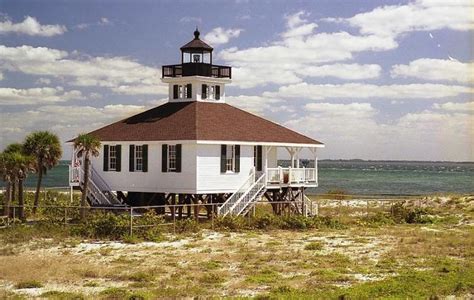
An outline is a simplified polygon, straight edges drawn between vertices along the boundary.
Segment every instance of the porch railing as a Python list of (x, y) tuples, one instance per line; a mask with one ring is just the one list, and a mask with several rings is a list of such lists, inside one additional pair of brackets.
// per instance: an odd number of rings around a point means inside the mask
[(298, 184), (310, 184), (312, 185), (317, 184), (317, 168), (288, 168), (278, 167), (276, 168), (267, 168), (267, 185)]

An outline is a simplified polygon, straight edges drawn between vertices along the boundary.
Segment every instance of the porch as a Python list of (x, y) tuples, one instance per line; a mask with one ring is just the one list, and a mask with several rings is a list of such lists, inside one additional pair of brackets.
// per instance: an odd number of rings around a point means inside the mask
[(318, 187), (317, 172), (317, 167), (313, 168), (294, 168), (290, 167), (286, 168), (280, 167), (275, 168), (267, 168), (266, 173), (266, 185), (267, 189), (279, 188), (284, 187)]
[[(316, 151), (316, 147), (301, 147), (279, 146), (264, 146), (263, 161), (264, 159), (263, 170), (266, 174), (265, 179), (266, 189), (277, 189), (285, 187), (318, 187), (318, 161)], [(278, 153), (278, 149), (284, 150), (289, 157), (289, 160), (285, 160), (279, 159), (280, 155)], [(301, 158), (303, 157), (307, 157), (303, 160)]]

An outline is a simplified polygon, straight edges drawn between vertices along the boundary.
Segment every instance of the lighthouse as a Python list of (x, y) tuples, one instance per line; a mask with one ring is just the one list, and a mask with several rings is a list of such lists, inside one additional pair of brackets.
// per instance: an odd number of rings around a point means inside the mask
[[(165, 206), (196, 204), (203, 204), (208, 216), (215, 214), (223, 216), (245, 214), (262, 199), (274, 202), (288, 201), (287, 205), (300, 214), (310, 215), (304, 189), (318, 187), (317, 148), (324, 147), (323, 143), (268, 120), (225, 103), (226, 85), (231, 83), (232, 71), (230, 66), (217, 65), (213, 63), (213, 48), (200, 39), (200, 31), (196, 29), (192, 40), (181, 47), (181, 64), (162, 66), (162, 81), (169, 86), (169, 100), (164, 104), (90, 132), (100, 140), (102, 145), (98, 157), (93, 157), (88, 187), (87, 198), (92, 206), (124, 205), (131, 206), (161, 206), (159, 213), (174, 213), (174, 208), (166, 211)], [(84, 188), (83, 163), (75, 163), (83, 159), (77, 156), (78, 149), (74, 149), (70, 171), (70, 185), (80, 189)], [(305, 148), (313, 155), (312, 165), (300, 167), (300, 153)], [(283, 165), (278, 158), (278, 148), (290, 155), (290, 165)], [(275, 213), (281, 213), (282, 206), (276, 203), (273, 207)], [(199, 216), (199, 209), (193, 213)]]

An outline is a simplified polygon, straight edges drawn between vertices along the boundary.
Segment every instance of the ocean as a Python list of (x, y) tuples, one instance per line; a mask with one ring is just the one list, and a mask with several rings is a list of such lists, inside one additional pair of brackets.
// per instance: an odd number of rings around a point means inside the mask
[[(357, 195), (421, 195), (441, 193), (474, 194), (474, 163), (468, 162), (464, 163), (456, 162), (425, 162), (403, 161), (372, 161), (350, 160), (320, 160), (319, 165), (319, 187), (307, 192), (313, 194), (321, 194), (335, 190), (341, 190), (347, 193)], [(68, 187), (68, 161), (62, 161), (59, 165), (48, 172), (43, 181), (45, 187)], [(26, 187), (35, 187), (36, 179), (35, 175), (30, 175), (26, 181)]]

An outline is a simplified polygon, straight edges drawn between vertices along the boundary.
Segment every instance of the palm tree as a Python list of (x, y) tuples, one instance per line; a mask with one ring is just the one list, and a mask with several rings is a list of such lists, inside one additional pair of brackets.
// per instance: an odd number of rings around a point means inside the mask
[(24, 205), (25, 205), (24, 200), (23, 185), (25, 178), (26, 180), (27, 175), (30, 171), (34, 171), (34, 164), (35, 160), (34, 157), (26, 155), (20, 152), (11, 153), (12, 157), (13, 167), (13, 173), (15, 177), (18, 182), (18, 191), (19, 213), (19, 217), (22, 222), (26, 221)]
[(23, 147), (26, 154), (33, 156), (36, 160), (36, 164), (35, 168), (38, 174), (38, 177), (35, 195), (33, 213), (36, 213), (39, 202), (39, 198), (41, 185), (43, 174), (46, 174), (48, 170), (57, 165), (62, 155), (62, 151), (60, 141), (57, 135), (48, 131), (37, 131), (28, 135), (25, 140)]
[(81, 198), (81, 219), (84, 220), (85, 216), (85, 209), (87, 192), (88, 188), (90, 168), (90, 159), (91, 155), (97, 157), (99, 154), (100, 144), (101, 146), (100, 140), (96, 137), (92, 135), (88, 134), (81, 134), (74, 140), (74, 146), (78, 151), (77, 153), (78, 157), (84, 156), (84, 181)]
[(1, 170), (3, 178), (7, 180), (7, 184), (11, 182), (11, 188), (9, 192), (7, 188), (8, 207), (13, 200), (16, 192), (15, 183), (18, 183), (19, 216), (19, 218), (25, 222), (24, 203), (23, 184), (29, 172), (34, 170), (34, 158), (23, 153), (23, 144), (15, 143), (7, 146), (2, 155)]
[[(9, 170), (10, 174), (10, 183), (11, 181), (10, 190), (10, 203), (14, 203), (16, 198), (17, 182), (17, 178), (15, 173), (14, 175), (14, 162), (10, 161), (11, 165)], [(11, 144), (10, 144), (5, 148), (3, 152), (4, 154), (11, 154), (16, 152), (21, 153), (23, 150), (23, 145), (20, 143), (13, 143)], [(9, 159), (11, 160), (14, 158), (10, 155), (9, 155)]]
[(13, 171), (13, 166), (12, 155), (9, 153), (4, 153), (4, 152), (0, 154), (0, 174), (1, 178), (6, 184), (6, 191), (4, 199), (4, 215), (9, 217), (10, 213), (10, 207), (12, 196), (12, 186), (14, 178)]

